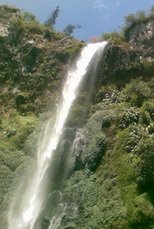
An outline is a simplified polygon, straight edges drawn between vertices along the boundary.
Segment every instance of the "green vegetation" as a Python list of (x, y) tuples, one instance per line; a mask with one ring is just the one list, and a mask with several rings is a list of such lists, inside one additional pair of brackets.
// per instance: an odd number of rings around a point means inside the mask
[(130, 229), (151, 228), (154, 226), (153, 201), (154, 186), (153, 185), (153, 144), (154, 122), (153, 112), (154, 112), (152, 87), (154, 87), (153, 81), (145, 81), (142, 79), (132, 79), (122, 88), (118, 90), (116, 83), (115, 85), (108, 83), (102, 86), (97, 97), (97, 102), (91, 108), (91, 113), (84, 130), (84, 148), (81, 144), (75, 149), (76, 157), (74, 161), (72, 176), (66, 182), (64, 191), (66, 200), (69, 204), (67, 212), (62, 222), (61, 228), (72, 226), (74, 228), (88, 229), (93, 228), (99, 229), (103, 228)]
[(131, 14), (125, 17), (125, 25), (123, 30), (124, 32), (124, 34), (127, 38), (127, 35), (131, 29), (139, 24), (147, 22), (153, 19), (154, 19), (154, 8), (153, 6), (148, 14), (147, 15), (144, 11), (140, 11), (135, 14)]
[(121, 42), (125, 42), (125, 39), (122, 33), (114, 32), (110, 32), (112, 33), (104, 33), (101, 38), (101, 40), (106, 40), (112, 42), (116, 44), (121, 44)]
[(63, 34), (70, 35), (75, 31), (73, 30), (77, 29), (81, 28), (81, 25), (74, 25), (70, 24), (66, 26), (63, 31), (65, 33)]
[[(45, 26), (50, 27), (48, 28), (53, 28), (53, 27), (56, 23), (56, 21), (59, 15), (60, 11), (60, 7), (58, 5), (52, 12), (48, 19), (44, 22)], [(81, 28), (81, 25), (75, 25), (69, 24), (64, 28), (63, 33), (68, 36), (72, 35), (75, 29)]]
[[(154, 85), (153, 40), (148, 39), (140, 49), (140, 40), (132, 47), (127, 41), (127, 35), (133, 36), (136, 26), (140, 31), (140, 24), (144, 23), (144, 27), (149, 20), (153, 19), (154, 7), (148, 15), (142, 12), (126, 17), (126, 25), (123, 33), (115, 33), (105, 34), (103, 38), (110, 41), (105, 51), (96, 75), (97, 81), (95, 91), (97, 95), (92, 94), (92, 98), (88, 100), (89, 76), (85, 81), (79, 96), (75, 102), (65, 128), (64, 138), (61, 142), (58, 151), (63, 157), (58, 161), (54, 161), (56, 165), (63, 164), (70, 150), (72, 154), (66, 163), (71, 165), (67, 172), (62, 166), (60, 171), (57, 171), (59, 178), (57, 184), (62, 180), (61, 173), (68, 174), (67, 178), (62, 188), (64, 201), (68, 205), (63, 217), (60, 228), (83, 229), (154, 229), (154, 104)], [(8, 26), (8, 34), (0, 38), (1, 44), (0, 68), (1, 66), (0, 79), (1, 88), (0, 93), (0, 160), (0, 220), (2, 228), (6, 228), (8, 206), (13, 197), (21, 179), (27, 180), (27, 176), (30, 176), (35, 163), (37, 148), (42, 127), (48, 119), (52, 119), (61, 91), (67, 66), (70, 60), (74, 61), (80, 50), (85, 44), (72, 38), (68, 30), (67, 35), (55, 31), (53, 27), (58, 16), (59, 8), (51, 15), (48, 25), (42, 25), (37, 22), (34, 16), (26, 12), (21, 12), (16, 9), (5, 6), (0, 7), (0, 12), (3, 16), (3, 24)], [(76, 132), (80, 132), (76, 146), (71, 145)], [(53, 209), (49, 202), (48, 207)]]

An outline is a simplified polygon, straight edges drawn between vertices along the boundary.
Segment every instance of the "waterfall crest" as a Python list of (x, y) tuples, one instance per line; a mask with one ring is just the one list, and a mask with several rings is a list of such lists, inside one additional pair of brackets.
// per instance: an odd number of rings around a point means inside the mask
[[(83, 78), (87, 72), (89, 66), (93, 57), (98, 51), (102, 51), (106, 45), (106, 42), (99, 43), (89, 44), (83, 48), (79, 57), (77, 60), (75, 69), (70, 69), (68, 72), (62, 93), (62, 98), (56, 113), (54, 124), (51, 128), (50, 120), (46, 127), (43, 134), (41, 143), (37, 152), (36, 168), (33, 177), (29, 178), (29, 183), (22, 195), (21, 201), (15, 199), (11, 205), (10, 209), (9, 220), (9, 229), (37, 229), (42, 227), (40, 226), (36, 226), (36, 223), (42, 210), (45, 205), (46, 199), (45, 195), (46, 191), (46, 186), (45, 182), (46, 176), (47, 171), (50, 166), (56, 149), (58, 145), (63, 132), (64, 126), (69, 113), (71, 107), (77, 95), (79, 87), (81, 83)], [(18, 207), (18, 211), (13, 211)]]

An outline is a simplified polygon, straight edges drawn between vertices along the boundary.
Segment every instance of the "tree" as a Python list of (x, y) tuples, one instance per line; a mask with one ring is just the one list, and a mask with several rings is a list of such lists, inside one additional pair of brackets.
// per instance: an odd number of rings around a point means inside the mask
[(75, 25), (69, 24), (64, 28), (63, 32), (67, 35), (71, 35), (74, 31), (74, 29), (81, 28), (81, 25)]
[(57, 17), (59, 16), (59, 13), (60, 9), (58, 5), (53, 12), (52, 10), (50, 17), (49, 15), (49, 18), (43, 23), (46, 25), (52, 27), (55, 25)]
[(131, 25), (135, 22), (136, 18), (134, 14), (131, 14), (125, 17), (126, 26), (130, 26)]

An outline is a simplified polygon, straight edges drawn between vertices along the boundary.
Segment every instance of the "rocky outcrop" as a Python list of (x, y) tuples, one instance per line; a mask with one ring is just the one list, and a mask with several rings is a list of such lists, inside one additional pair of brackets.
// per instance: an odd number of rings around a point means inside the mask
[(154, 44), (154, 19), (149, 19), (151, 20), (146, 20), (135, 25), (128, 30), (126, 34), (128, 40), (131, 45), (136, 46), (140, 48), (152, 48), (152, 47)]
[[(64, 72), (70, 59), (74, 54), (75, 56), (83, 45), (83, 42), (78, 41), (73, 38), (57, 32), (52, 29), (40, 24), (34, 19), (27, 20), (23, 13), (17, 9), (4, 6), (0, 6), (0, 39), (1, 43), (0, 50), (0, 65), (1, 69), (0, 78), (1, 90), (0, 94), (1, 112), (7, 109), (8, 110), (13, 107), (18, 110), (25, 113), (27, 109), (38, 114), (39, 113), (46, 110), (49, 104), (48, 97), (50, 96), (54, 98), (54, 95), (60, 93), (60, 90), (64, 75), (62, 72)], [(16, 105), (18, 103), (13, 99), (20, 96), (22, 93), (26, 98), (23, 103)], [(6, 106), (5, 102), (5, 98), (8, 98)]]
[[(113, 82), (120, 86), (125, 85), (126, 82), (129, 82), (130, 79), (138, 77), (151, 77), (150, 74), (154, 69), (154, 48), (153, 50), (154, 44), (154, 19), (148, 19), (142, 22), (135, 23), (126, 30), (125, 34), (127, 42), (115, 43), (109, 42), (102, 56), (102, 58), (98, 72), (99, 79), (98, 82), (99, 86), (101, 83)], [(147, 74), (147, 67), (150, 70)]]
[(7, 26), (6, 26), (2, 23), (0, 23), (0, 37), (7, 37), (9, 33), (8, 30)]
[(100, 65), (101, 70), (101, 79), (100, 79), (102, 83), (110, 81), (113, 81), (122, 85), (122, 84), (127, 82), (132, 77), (141, 75), (141, 71), (142, 67), (140, 61), (140, 52), (138, 51), (134, 48), (127, 44), (117, 45), (110, 43), (109, 43), (107, 47), (103, 56), (102, 61)]
[(126, 35), (125, 33), (128, 42), (129, 42), (130, 45), (140, 52), (140, 58), (147, 58), (150, 60), (154, 60), (154, 52), (153, 48), (154, 44), (154, 18), (152, 17), (148, 18), (148, 17), (143, 20), (135, 22), (127, 29), (126, 30)]

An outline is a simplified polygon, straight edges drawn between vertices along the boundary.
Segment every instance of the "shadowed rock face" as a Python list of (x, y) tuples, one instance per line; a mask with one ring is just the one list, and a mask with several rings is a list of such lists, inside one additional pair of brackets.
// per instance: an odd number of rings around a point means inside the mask
[(147, 67), (151, 68), (151, 72), (153, 71), (154, 53), (154, 19), (148, 19), (143, 22), (136, 23), (128, 28), (125, 34), (127, 42), (121, 42), (121, 44), (109, 43), (105, 51), (105, 55), (102, 57), (102, 61), (100, 65), (100, 69), (98, 69), (98, 85), (108, 82), (115, 82), (117, 85), (122, 86), (132, 78), (136, 78), (142, 76), (148, 77), (149, 71), (147, 75)]
[(117, 45), (109, 44), (105, 51), (104, 60), (104, 64), (102, 61), (103, 67), (101, 65), (101, 73), (102, 71), (101, 79), (101, 83), (109, 81), (107, 80), (119, 82), (121, 84), (127, 82), (130, 78), (134, 76), (134, 75), (139, 76), (141, 72), (141, 66), (139, 58), (140, 54), (141, 53), (137, 50), (133, 49), (128, 45), (127, 44), (121, 45)]

